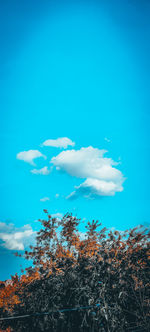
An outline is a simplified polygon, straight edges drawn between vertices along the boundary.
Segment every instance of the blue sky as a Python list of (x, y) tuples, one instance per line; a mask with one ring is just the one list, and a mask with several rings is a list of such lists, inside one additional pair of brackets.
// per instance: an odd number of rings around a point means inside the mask
[[(0, 221), (1, 255), (2, 269), (0, 279), (4, 279), (19, 270), (20, 261), (11, 255), (13, 249), (20, 249), (26, 246), (38, 228), (37, 219), (43, 217), (43, 209), (47, 208), (51, 214), (63, 214), (69, 211), (81, 218), (101, 220), (104, 226), (124, 229), (141, 224), (149, 224), (150, 219), (149, 210), (149, 122), (149, 83), (150, 69), (149, 65), (150, 51), (149, 44), (150, 24), (149, 20), (150, 6), (149, 1), (60, 1), (9, 1), (1, 2), (1, 45), (0, 68), (0, 101), (1, 105), (0, 120), (1, 125), (0, 132), (1, 155), (0, 172), (0, 192), (1, 198)], [(64, 138), (68, 138), (70, 145), (64, 146)], [(46, 157), (31, 158), (41, 153)], [(55, 140), (50, 142), (43, 144), (46, 140)], [(25, 151), (29, 154), (17, 155)], [(39, 172), (47, 174), (34, 174)]]

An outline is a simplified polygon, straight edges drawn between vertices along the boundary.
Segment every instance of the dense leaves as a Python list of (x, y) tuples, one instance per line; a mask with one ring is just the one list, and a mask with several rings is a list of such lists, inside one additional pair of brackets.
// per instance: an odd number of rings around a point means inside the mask
[[(87, 222), (85, 237), (78, 231), (78, 226), (81, 221), (70, 214), (66, 214), (61, 221), (51, 217), (45, 209), (46, 219), (40, 221), (42, 225), (41, 229), (37, 234), (36, 246), (30, 246), (30, 250), (25, 252), (25, 259), (31, 259), (32, 265), (21, 277), (15, 276), (9, 281), (0, 283), (0, 316), (4, 317), (12, 315), (20, 315), (38, 313), (51, 311), (50, 315), (37, 316), (1, 322), (1, 331), (57, 331), (61, 332), (74, 331), (90, 331), (103, 332), (146, 331), (150, 331), (150, 277), (149, 273), (150, 269), (150, 246), (149, 242), (150, 234), (147, 229), (137, 228), (124, 232), (112, 231), (102, 228), (98, 221)], [(67, 309), (78, 308), (83, 307), (83, 309), (63, 312), (58, 311), (63, 308)]]

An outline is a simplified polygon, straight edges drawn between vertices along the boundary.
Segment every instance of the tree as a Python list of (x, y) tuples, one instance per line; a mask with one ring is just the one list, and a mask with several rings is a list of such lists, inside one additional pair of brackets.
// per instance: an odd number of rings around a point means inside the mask
[[(29, 319), (9, 321), (2, 324), (2, 329), (11, 327), (13, 331), (60, 331), (64, 332), (71, 331), (121, 332), (142, 329), (143, 332), (150, 330), (149, 299), (149, 275), (150, 247), (149, 242), (150, 234), (148, 229), (138, 228), (123, 232), (113, 231), (109, 231), (96, 221), (87, 222), (85, 238), (81, 238), (78, 228), (80, 220), (70, 214), (66, 214), (60, 221), (50, 216), (47, 210), (44, 210), (47, 218), (40, 221), (42, 226), (41, 230), (37, 233), (36, 246), (30, 246), (30, 250), (25, 252), (26, 259), (31, 259), (32, 264), (20, 278), (18, 276), (12, 277), (12, 283), (11, 287), (5, 284), (0, 290), (1, 298), (0, 306), (3, 310), (3, 314), (7, 315), (10, 310), (15, 314), (31, 313), (53, 311), (50, 315), (30, 317)], [(80, 310), (63, 312), (59, 311), (62, 308), (71, 309), (75, 308)]]

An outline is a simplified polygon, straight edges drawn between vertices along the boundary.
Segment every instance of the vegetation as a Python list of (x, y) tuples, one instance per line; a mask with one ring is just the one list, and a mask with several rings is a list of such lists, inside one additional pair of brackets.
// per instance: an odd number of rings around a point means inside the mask
[[(28, 317), (10, 320), (0, 321), (0, 331), (15, 331), (19, 332), (28, 331), (54, 331), (65, 332), (69, 331), (76, 332), (101, 332), (150, 331), (150, 279), (149, 270), (150, 264), (150, 232), (142, 227), (123, 232), (113, 231), (109, 231), (96, 221), (88, 222), (86, 228), (85, 239), (78, 230), (80, 220), (68, 213), (59, 221), (48, 214), (47, 210), (44, 210), (46, 216), (46, 220), (40, 220), (42, 226), (41, 230), (37, 233), (36, 246), (30, 246), (30, 250), (25, 252), (25, 258), (32, 261), (32, 266), (26, 269), (26, 272), (19, 277), (16, 275), (12, 277), (10, 281), (0, 283), (0, 317), (5, 317), (17, 315), (32, 314)], [(52, 312), (48, 315), (42, 315), (32, 316), (33, 313), (50, 312)], [(77, 308), (77, 310), (67, 311), (61, 311), (62, 308), (68, 309)]]

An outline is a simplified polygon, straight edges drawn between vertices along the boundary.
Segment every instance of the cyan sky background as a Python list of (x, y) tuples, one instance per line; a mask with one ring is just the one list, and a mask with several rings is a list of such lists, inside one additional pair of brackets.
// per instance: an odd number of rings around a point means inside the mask
[[(0, 89), (0, 102), (1, 106), (0, 121), (1, 125), (0, 132), (1, 155), (0, 172), (1, 176), (0, 185), (1, 204), (0, 215), (0, 222), (13, 222), (17, 228), (29, 223), (34, 231), (39, 225), (34, 221), (43, 216), (42, 209), (47, 208), (52, 214), (71, 212), (81, 218), (101, 220), (104, 226), (123, 229), (150, 222), (149, 206), (149, 144), (150, 140), (149, 123), (149, 110), (150, 102), (149, 98), (150, 56), (150, 1), (125, 0), (119, 1), (33, 1), (15, 1), (1, 0), (0, 20), (1, 34)], [(39, 159), (36, 163), (38, 168), (48, 165), (51, 158), (61, 152), (60, 148), (40, 147), (41, 143), (47, 139), (55, 139), (59, 137), (67, 137), (76, 143), (75, 149), (91, 146), (95, 148), (108, 150), (107, 156), (120, 163), (117, 168), (121, 171), (126, 179), (123, 185), (124, 190), (112, 197), (90, 200), (81, 197), (73, 201), (68, 201), (65, 197), (71, 193), (75, 185), (79, 185), (83, 181), (65, 174), (61, 174), (55, 169), (47, 176), (30, 174), (31, 165), (16, 159), (16, 154), (23, 150), (37, 149), (48, 156), (48, 162)], [(7, 278), (10, 273), (15, 273), (19, 268), (19, 262), (10, 255), (10, 251), (2, 249), (1, 257), (3, 270), (0, 279)], [(44, 202), (39, 200), (44, 197), (49, 197), (50, 201)], [(59, 198), (54, 197), (58, 192)]]

